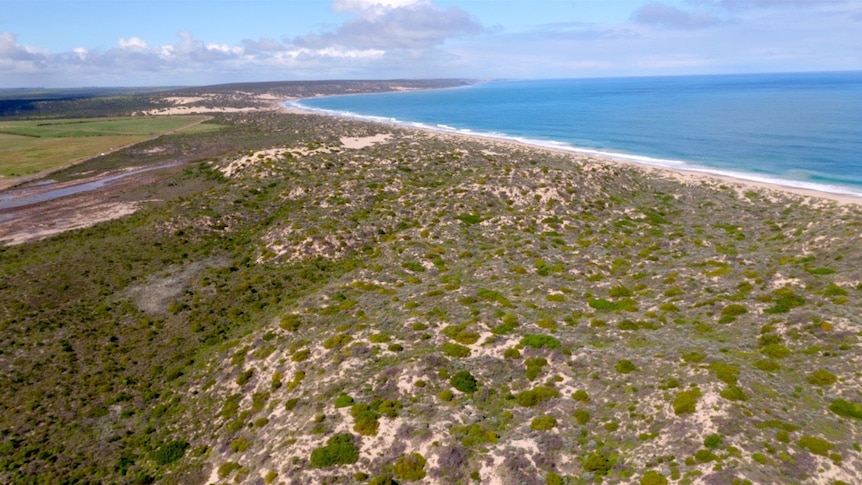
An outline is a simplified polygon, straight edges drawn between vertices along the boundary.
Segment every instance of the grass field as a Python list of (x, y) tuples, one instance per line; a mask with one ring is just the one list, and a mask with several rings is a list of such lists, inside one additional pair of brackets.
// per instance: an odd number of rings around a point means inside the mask
[(200, 123), (208, 117), (202, 116), (168, 116), (160, 117), (104, 118), (0, 122), (0, 175), (7, 177), (16, 177), (34, 174), (59, 167), (169, 132)]

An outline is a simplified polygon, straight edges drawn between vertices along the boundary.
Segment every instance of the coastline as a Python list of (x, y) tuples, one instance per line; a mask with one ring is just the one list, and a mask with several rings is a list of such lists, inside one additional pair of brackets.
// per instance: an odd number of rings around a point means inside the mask
[(497, 137), (480, 133), (471, 133), (397, 122), (369, 117), (354, 117), (324, 110), (305, 108), (299, 102), (304, 98), (292, 98), (279, 102), (282, 112), (293, 114), (312, 114), (337, 118), (357, 119), (370, 123), (395, 126), (401, 129), (418, 131), (442, 138), (453, 137), (464, 139), (479, 139), (509, 149), (529, 149), (571, 156), (574, 163), (580, 163), (586, 160), (591, 163), (620, 164), (640, 170), (646, 175), (673, 179), (685, 184), (735, 185), (735, 189), (742, 194), (751, 190), (788, 194), (810, 199), (816, 199), (833, 202), (839, 205), (862, 205), (862, 196), (785, 185), (778, 182), (763, 182), (735, 176), (715, 173), (702, 168), (688, 168), (640, 163), (632, 159), (592, 154), (586, 150), (582, 152), (575, 149), (560, 148), (508, 138)]

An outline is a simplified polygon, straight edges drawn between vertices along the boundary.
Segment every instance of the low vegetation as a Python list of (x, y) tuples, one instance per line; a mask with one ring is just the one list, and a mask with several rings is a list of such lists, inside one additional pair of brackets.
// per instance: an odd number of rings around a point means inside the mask
[[(862, 295), (862, 211), (857, 207), (701, 179), (684, 180), (573, 155), (313, 115), (258, 111), (211, 114), (218, 131), (176, 132), (67, 169), (53, 177), (71, 180), (114, 167), (143, 166), (177, 160), (184, 164), (171, 178), (121, 194), (142, 206), (130, 216), (0, 251), (0, 483), (485, 483), (496, 477), (506, 484), (581, 483), (804, 483), (859, 482), (862, 409), (858, 365)], [(194, 91), (232, 105), (259, 105), (242, 93), (288, 95), (288, 86), (247, 86)], [(308, 83), (294, 95), (325, 93), (332, 85)], [(368, 141), (360, 148), (348, 148), (341, 137)]]

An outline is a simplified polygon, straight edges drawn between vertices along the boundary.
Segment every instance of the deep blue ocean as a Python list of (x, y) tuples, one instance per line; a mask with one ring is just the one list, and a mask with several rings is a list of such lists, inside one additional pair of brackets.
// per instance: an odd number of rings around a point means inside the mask
[(304, 108), (372, 120), (470, 134), (478, 134), (654, 165), (716, 173), (747, 179), (830, 192), (862, 196), (862, 72), (774, 74), (512, 81), (497, 81), (460, 88), (304, 99), (294, 104)]

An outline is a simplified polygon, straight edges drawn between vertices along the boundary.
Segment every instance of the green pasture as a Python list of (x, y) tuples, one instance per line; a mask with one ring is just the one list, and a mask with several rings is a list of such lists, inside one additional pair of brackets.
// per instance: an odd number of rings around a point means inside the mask
[(137, 143), (172, 131), (190, 127), (205, 120), (206, 116), (160, 116), (154, 117), (105, 118), (17, 121), (0, 121), (0, 175), (7, 177), (18, 177), (42, 172), (80, 161), (120, 147)]

